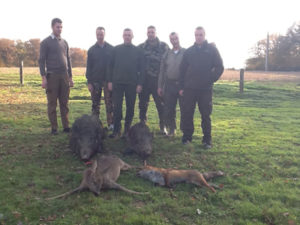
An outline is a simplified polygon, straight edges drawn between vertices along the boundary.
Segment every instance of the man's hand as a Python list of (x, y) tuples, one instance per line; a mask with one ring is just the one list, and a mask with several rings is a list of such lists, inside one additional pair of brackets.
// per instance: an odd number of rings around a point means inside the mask
[(74, 87), (74, 83), (71, 76), (70, 78), (69, 76), (69, 85), (70, 87)]
[(137, 85), (136, 90), (137, 93), (141, 93), (142, 90), (142, 86), (141, 85)]
[(163, 96), (163, 92), (162, 88), (158, 88), (157, 91), (158, 94), (161, 98)]
[(42, 84), (41, 85), (43, 89), (46, 89), (47, 87), (47, 81), (46, 76), (42, 76)]
[(107, 86), (108, 84), (108, 90), (111, 91), (113, 90), (113, 87), (112, 82), (108, 82)]
[(184, 95), (184, 91), (183, 90), (179, 90), (179, 95), (182, 96)]
[(88, 86), (89, 93), (90, 92), (94, 91), (93, 90), (93, 85), (89, 83)]

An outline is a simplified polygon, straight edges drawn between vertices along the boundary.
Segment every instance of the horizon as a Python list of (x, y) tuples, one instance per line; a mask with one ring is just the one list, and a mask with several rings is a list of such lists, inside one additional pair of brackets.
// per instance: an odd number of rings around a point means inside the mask
[(169, 34), (174, 31), (178, 33), (182, 47), (189, 48), (194, 42), (194, 29), (198, 26), (205, 27), (207, 42), (214, 42), (219, 50), (224, 62), (225, 68), (244, 68), (246, 59), (252, 57), (251, 50), (258, 41), (267, 37), (267, 33), (285, 35), (289, 27), (294, 23), (300, 21), (298, 10), (300, 6), (300, 2), (295, 0), (286, 0), (283, 6), (281, 1), (271, 2), (267, 1), (261, 2), (257, 0), (249, 1), (240, 1), (230, 0), (225, 2), (216, 0), (205, 2), (190, 0), (184, 2), (176, 0), (172, 1), (168, 0), (161, 2), (155, 0), (151, 2), (132, 0), (125, 2), (116, 0), (102, 3), (97, 1), (87, 0), (84, 5), (79, 1), (70, 2), (66, 1), (60, 2), (56, 0), (49, 2), (43, 2), (35, 0), (29, 0), (25, 1), (13, 0), (2, 4), (3, 8), (15, 9), (14, 13), (19, 17), (11, 18), (12, 10), (6, 10), (0, 14), (1, 28), (0, 38), (26, 41), (37, 37), (42, 40), (51, 34), (51, 20), (56, 17), (62, 19), (63, 23), (62, 37), (68, 42), (69, 46), (87, 50), (96, 42), (95, 33), (96, 27), (103, 26), (106, 30), (106, 36), (105, 40), (113, 45), (123, 44), (122, 33), (124, 28), (129, 27), (133, 30), (134, 35), (133, 44), (138, 45), (147, 39), (146, 30), (149, 25), (155, 25), (157, 32), (157, 37), (171, 46), (169, 39)]

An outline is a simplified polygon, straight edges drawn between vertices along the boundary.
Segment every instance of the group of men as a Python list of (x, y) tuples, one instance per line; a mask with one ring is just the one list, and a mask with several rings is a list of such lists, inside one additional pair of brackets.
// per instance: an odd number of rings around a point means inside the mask
[[(156, 30), (155, 26), (148, 26), (147, 31), (147, 40), (138, 46), (132, 45), (133, 31), (127, 27), (123, 32), (123, 43), (114, 47), (105, 41), (105, 29), (101, 27), (96, 28), (96, 35), (97, 41), (88, 51), (86, 74), (87, 81), (92, 100), (92, 113), (99, 116), (100, 110), (100, 101), (103, 89), (106, 107), (107, 123), (109, 128), (113, 131), (109, 138), (120, 138), (122, 128), (121, 121), (123, 117), (122, 112), (123, 99), (125, 95), (126, 111), (123, 136), (126, 136), (130, 128), (134, 115), (135, 102), (137, 93), (139, 98), (139, 118), (141, 122), (147, 122), (147, 111), (151, 94), (155, 103), (159, 118), (160, 134), (174, 136), (176, 132), (176, 105), (179, 100), (181, 114), (180, 127), (183, 133), (182, 144), (191, 143), (194, 130), (193, 118), (196, 104), (197, 102), (202, 120), (201, 125), (203, 133), (202, 143), (205, 148), (212, 148), (211, 134), (212, 92), (213, 85), (220, 77), (224, 70), (222, 59), (215, 45), (207, 42), (205, 38), (205, 31), (203, 27), (196, 27), (195, 32), (195, 44), (187, 49), (181, 48), (178, 33), (172, 32), (169, 37), (172, 45), (171, 50), (166, 43), (159, 40), (156, 35)], [(61, 38), (62, 24), (61, 19), (56, 18), (52, 20), (52, 34), (41, 42), (39, 65), (42, 78), (42, 87), (46, 89), (48, 104), (48, 115), (51, 125), (51, 134), (57, 134), (57, 121), (56, 112), (57, 98), (59, 101), (62, 123), (64, 132), (70, 132), (68, 117), (68, 102), (70, 89), (73, 85), (69, 48), (67, 42)]]

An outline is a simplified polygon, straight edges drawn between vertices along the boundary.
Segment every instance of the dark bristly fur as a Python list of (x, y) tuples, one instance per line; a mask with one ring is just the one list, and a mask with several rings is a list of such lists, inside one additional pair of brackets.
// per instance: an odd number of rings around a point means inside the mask
[(80, 157), (80, 159), (85, 161), (90, 159), (94, 154), (103, 150), (103, 140), (105, 136), (105, 132), (101, 122), (97, 116), (89, 115), (84, 115), (77, 119), (76, 119), (72, 127), (72, 131), (70, 139), (70, 147), (73, 152)]

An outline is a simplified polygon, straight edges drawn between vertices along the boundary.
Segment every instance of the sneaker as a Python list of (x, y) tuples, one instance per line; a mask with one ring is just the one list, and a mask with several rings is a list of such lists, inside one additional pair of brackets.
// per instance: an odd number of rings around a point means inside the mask
[(160, 130), (159, 134), (163, 135), (167, 135), (167, 131), (166, 127), (161, 127)]
[(69, 128), (64, 128), (63, 131), (65, 133), (70, 133), (71, 131), (71, 129)]
[(173, 129), (169, 131), (167, 135), (169, 137), (174, 137), (176, 134), (176, 130)]
[(52, 129), (51, 132), (52, 135), (57, 135), (58, 134), (57, 129)]
[(111, 123), (108, 127), (109, 132), (110, 131), (113, 131), (114, 125), (112, 124)]

